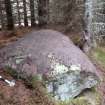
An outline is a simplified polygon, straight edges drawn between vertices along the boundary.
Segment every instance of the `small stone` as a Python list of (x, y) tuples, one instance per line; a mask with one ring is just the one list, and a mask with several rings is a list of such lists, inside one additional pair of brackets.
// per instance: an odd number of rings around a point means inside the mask
[(15, 85), (15, 81), (14, 80), (10, 81), (9, 80), (5, 80), (6, 84), (7, 82), (10, 87), (14, 87)]

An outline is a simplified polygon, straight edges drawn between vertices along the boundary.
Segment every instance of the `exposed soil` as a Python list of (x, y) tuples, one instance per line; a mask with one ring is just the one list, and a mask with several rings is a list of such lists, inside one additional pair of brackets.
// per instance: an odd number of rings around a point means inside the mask
[[(38, 83), (37, 82), (36, 87), (35, 89), (29, 89), (29, 88), (25, 86), (24, 81), (20, 80), (16, 80), (16, 85), (13, 87), (9, 87), (5, 82), (1, 81), (0, 82), (0, 105), (54, 105), (54, 103), (50, 100), (52, 99), (49, 99), (47, 95), (44, 91), (45, 91), (41, 84), (42, 83)], [(0, 75), (2, 75), (5, 79), (12, 80), (14, 79), (8, 74), (2, 70), (0, 70)]]

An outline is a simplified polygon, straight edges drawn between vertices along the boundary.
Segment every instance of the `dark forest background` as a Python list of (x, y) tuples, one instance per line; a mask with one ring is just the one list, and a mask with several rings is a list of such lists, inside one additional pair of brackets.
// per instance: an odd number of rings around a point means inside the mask
[(32, 27), (50, 25), (62, 25), (65, 32), (66, 31), (78, 31), (83, 30), (84, 20), (83, 21), (84, 9), (84, 0), (0, 0), (0, 26), (1, 30), (12, 30), (17, 27)]

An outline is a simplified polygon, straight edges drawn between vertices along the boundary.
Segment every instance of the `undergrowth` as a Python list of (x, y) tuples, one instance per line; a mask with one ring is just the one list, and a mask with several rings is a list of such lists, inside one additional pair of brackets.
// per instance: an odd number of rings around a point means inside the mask
[(81, 97), (67, 101), (60, 102), (58, 105), (91, 105), (84, 97)]
[(6, 66), (5, 69), (6, 73), (7, 73), (13, 77), (14, 79), (19, 80), (20, 79), (24, 81), (25, 85), (29, 87), (30, 88), (35, 88), (38, 81), (39, 82), (43, 82), (42, 79), (41, 75), (39, 74), (37, 74), (33, 76), (34, 75), (27, 76), (27, 74), (22, 72), (17, 72), (17, 70), (10, 68), (12, 67)]
[(100, 48), (102, 47), (98, 48), (100, 47), (96, 48), (92, 51), (92, 55), (93, 59), (95, 59), (101, 66), (105, 68), (105, 52), (104, 48)]

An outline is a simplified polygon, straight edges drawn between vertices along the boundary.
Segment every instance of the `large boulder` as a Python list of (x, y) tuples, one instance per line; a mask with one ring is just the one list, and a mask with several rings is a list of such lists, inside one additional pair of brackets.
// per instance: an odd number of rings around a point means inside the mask
[(6, 47), (1, 49), (0, 52), (0, 67), (4, 68), (6, 67), (10, 67), (14, 69), (18, 72), (25, 72), (27, 76), (28, 75), (34, 75), (38, 73), (43, 74), (48, 74), (44, 76), (48, 76), (47, 80), (47, 88), (51, 88), (47, 90), (52, 90), (50, 89), (54, 88), (54, 85), (49, 85), (53, 83), (54, 83), (56, 88), (55, 91), (53, 90), (56, 97), (58, 97), (59, 96), (62, 100), (66, 98), (64, 97), (72, 97), (72, 98), (78, 95), (82, 91), (87, 88), (90, 88), (96, 85), (98, 81), (98, 74), (96, 69), (89, 59), (80, 49), (76, 47), (68, 37), (64, 35), (59, 32), (51, 30), (40, 30), (40, 31), (28, 33), (25, 37), (22, 38), (17, 41), (10, 44)]

